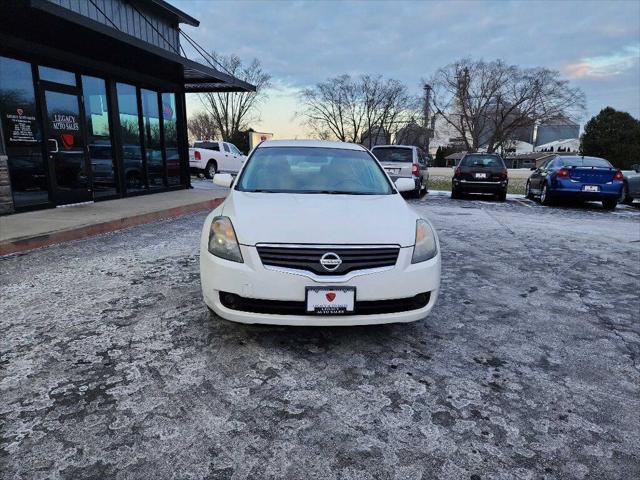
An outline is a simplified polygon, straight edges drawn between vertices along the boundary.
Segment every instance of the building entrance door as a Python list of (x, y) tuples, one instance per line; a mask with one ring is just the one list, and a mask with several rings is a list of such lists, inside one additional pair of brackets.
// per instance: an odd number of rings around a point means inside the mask
[(46, 147), (52, 181), (52, 193), (53, 201), (58, 205), (86, 202), (93, 199), (92, 184), (90, 180), (90, 168), (83, 121), (80, 95), (65, 87), (47, 87), (42, 88), (43, 109), (45, 120), (45, 131)]

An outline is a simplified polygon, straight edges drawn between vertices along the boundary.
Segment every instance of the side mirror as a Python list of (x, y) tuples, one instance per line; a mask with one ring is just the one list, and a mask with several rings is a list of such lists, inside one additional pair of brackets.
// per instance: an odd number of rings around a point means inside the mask
[(396, 189), (400, 192), (405, 192), (414, 190), (416, 187), (414, 180), (413, 180), (409, 178), (398, 178), (395, 182)]
[(213, 183), (216, 185), (227, 188), (230, 188), (233, 182), (233, 178), (230, 174), (224, 173), (218, 173), (214, 175), (213, 179)]

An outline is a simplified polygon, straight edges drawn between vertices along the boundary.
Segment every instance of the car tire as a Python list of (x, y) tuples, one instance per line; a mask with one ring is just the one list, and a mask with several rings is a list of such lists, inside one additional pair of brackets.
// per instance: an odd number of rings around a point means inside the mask
[(501, 202), (502, 202), (506, 201), (507, 193), (506, 191), (502, 191), (497, 194), (497, 199)]
[(212, 179), (213, 177), (217, 172), (217, 165), (215, 161), (214, 160), (210, 160), (207, 165), (204, 172), (206, 178), (208, 179)]
[(615, 199), (603, 199), (602, 202), (603, 208), (606, 210), (613, 210), (616, 208), (618, 201)]
[(457, 188), (453, 187), (451, 193), (451, 198), (454, 199), (459, 199), (461, 198), (461, 194), (459, 190)]
[(553, 200), (551, 194), (548, 190), (547, 184), (545, 183), (544, 183), (541, 191), (540, 198), (540, 203), (543, 205), (548, 206), (553, 205)]
[(624, 183), (622, 191), (621, 198), (620, 202), (627, 205), (631, 205), (633, 203), (633, 199), (629, 194), (629, 189), (628, 184), (629, 183), (625, 182)]
[(526, 182), (525, 191), (525, 197), (530, 200), (534, 200), (534, 196), (531, 192), (530, 181), (528, 181)]

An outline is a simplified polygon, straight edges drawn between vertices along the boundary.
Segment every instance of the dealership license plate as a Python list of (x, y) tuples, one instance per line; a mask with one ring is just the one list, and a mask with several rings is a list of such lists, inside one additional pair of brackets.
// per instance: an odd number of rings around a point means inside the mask
[(485, 179), (487, 178), (487, 174), (485, 173), (475, 173), (475, 178), (478, 179)]
[(306, 312), (321, 315), (337, 315), (353, 313), (355, 305), (355, 287), (307, 287), (306, 292)]
[(388, 168), (384, 170), (386, 170), (388, 174), (398, 174), (400, 173), (400, 169), (398, 168)]
[(600, 187), (596, 185), (587, 185), (583, 186), (583, 191), (588, 192), (598, 192), (600, 191)]

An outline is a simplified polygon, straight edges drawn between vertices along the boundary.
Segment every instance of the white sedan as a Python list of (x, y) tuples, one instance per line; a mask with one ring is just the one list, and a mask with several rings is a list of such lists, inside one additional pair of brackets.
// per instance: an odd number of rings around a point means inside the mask
[(424, 318), (434, 306), (439, 292), (441, 264), (438, 237), (432, 225), (413, 211), (398, 192), (414, 190), (414, 180), (402, 178), (393, 183), (378, 162), (365, 148), (354, 144), (320, 141), (268, 141), (255, 148), (235, 181), (229, 174), (215, 174), (214, 183), (232, 188), (227, 199), (206, 218), (201, 237), (200, 273), (204, 299), (209, 308), (224, 319), (245, 323), (333, 326), (410, 322)]

